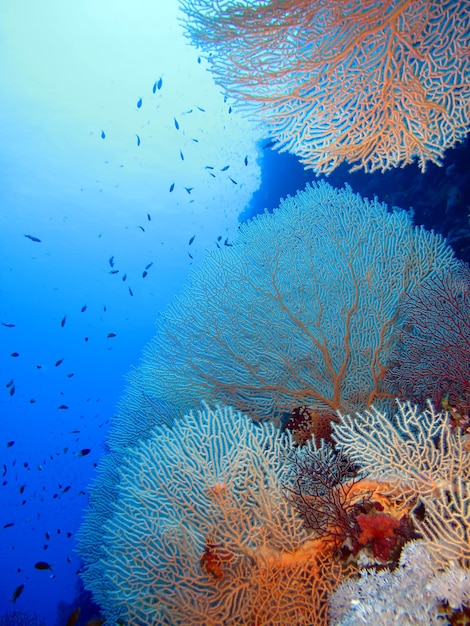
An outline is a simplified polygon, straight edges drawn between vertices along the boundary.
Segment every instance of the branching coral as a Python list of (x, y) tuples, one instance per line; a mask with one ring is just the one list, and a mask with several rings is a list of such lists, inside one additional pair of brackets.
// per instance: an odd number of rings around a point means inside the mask
[(391, 358), (392, 365), (386, 374), (386, 384), (396, 395), (422, 403), (430, 397), (436, 406), (440, 405), (444, 397), (449, 398), (447, 402), (463, 415), (470, 413), (470, 268), (463, 264), (451, 272), (436, 276), (421, 288), (403, 298), (397, 330), (400, 336)]
[(259, 425), (228, 408), (208, 409), (197, 414), (192, 413), (177, 421), (172, 430), (165, 427), (156, 428), (150, 439), (130, 452), (122, 466), (113, 515), (105, 525), (103, 540), (103, 581), (97, 579), (90, 587), (99, 591), (107, 620), (122, 618), (126, 624), (161, 624), (207, 626), (254, 624), (259, 626), (327, 624), (327, 594), (352, 571), (334, 557), (333, 546), (307, 530), (296, 510), (283, 496), (284, 459), (293, 439), (269, 423)]
[(393, 332), (401, 297), (404, 292), (411, 293), (430, 277), (447, 271), (456, 264), (451, 250), (440, 237), (423, 229), (413, 227), (407, 212), (388, 213), (384, 205), (363, 200), (348, 188), (337, 190), (323, 182), (284, 200), (274, 214), (265, 214), (242, 226), (231, 247), (209, 253), (200, 269), (192, 275), (188, 285), (160, 318), (157, 335), (145, 350), (142, 365), (133, 375), (129, 395), (142, 398), (142, 394), (171, 403), (181, 412), (197, 406), (200, 398), (230, 405), (257, 419), (279, 420), (295, 407), (305, 405), (322, 413), (361, 409), (390, 396), (383, 383), (394, 341)]
[(391, 492), (404, 495), (409, 503), (424, 505), (425, 512), (424, 519), (414, 516), (416, 527), (423, 534), (436, 562), (446, 564), (452, 561), (467, 568), (470, 562), (470, 499), (468, 491), (468, 481), (470, 477), (470, 453), (460, 430), (452, 428), (448, 414), (436, 413), (431, 405), (422, 414), (413, 404), (397, 401), (399, 409), (393, 420), (373, 407), (368, 411), (354, 417), (340, 415), (340, 423), (332, 425), (335, 431), (333, 437), (344, 452), (349, 455), (370, 478), (390, 483)]
[(245, 1), (180, 0), (185, 14), (184, 25), (191, 41), (206, 51), (215, 79), (240, 105), (263, 121), (269, 133), (278, 140), (278, 148), (296, 153), (305, 165), (327, 174), (344, 161), (369, 171), (406, 165), (416, 158), (423, 171), (428, 161), (439, 163), (445, 149), (464, 139), (469, 130), (470, 8), (468, 0), (353, 0), (317, 0)]

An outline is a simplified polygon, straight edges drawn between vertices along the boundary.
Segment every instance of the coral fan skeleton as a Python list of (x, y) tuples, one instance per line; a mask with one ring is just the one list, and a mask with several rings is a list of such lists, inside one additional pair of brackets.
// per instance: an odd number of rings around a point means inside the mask
[(244, 1), (180, 0), (185, 14), (184, 23), (189, 39), (206, 52), (215, 79), (240, 107), (261, 121), (268, 134), (275, 138), (279, 149), (294, 152), (305, 165), (319, 173), (329, 173), (344, 161), (370, 172), (404, 165), (416, 159), (423, 172), (428, 161), (439, 164), (446, 148), (464, 140), (469, 130), (470, 5), (467, 0), (353, 0), (319, 0)]

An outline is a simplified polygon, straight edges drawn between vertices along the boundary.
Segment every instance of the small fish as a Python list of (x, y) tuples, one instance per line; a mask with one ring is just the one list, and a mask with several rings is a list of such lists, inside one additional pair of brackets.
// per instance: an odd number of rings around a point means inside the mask
[(51, 570), (53, 569), (51, 565), (48, 563), (44, 561), (39, 561), (34, 564), (35, 569), (42, 570)]
[(81, 311), (82, 313), (86, 311), (87, 309), (87, 305), (83, 305), (85, 306), (82, 306)]
[(9, 528), (13, 526), (14, 526), (14, 522), (10, 522), (3, 525), (3, 527), (4, 529)]
[(114, 262), (114, 256), (111, 256), (109, 259), (109, 265), (113, 268), (115, 263)]
[(185, 161), (184, 160), (184, 156), (182, 151), (180, 149), (180, 154), (181, 160)]
[(101, 134), (101, 138), (104, 139), (105, 139), (106, 136), (104, 131), (102, 129)]
[(214, 178), (216, 178), (215, 174), (214, 174), (211, 172), (208, 173)]
[(142, 278), (145, 278), (148, 274), (149, 273), (145, 270), (142, 274)]
[(196, 236), (197, 235), (193, 235), (190, 239), (188, 243), (188, 245), (191, 245), (193, 242)]
[(50, 536), (48, 532), (46, 530), (45, 535), (46, 540), (50, 541), (48, 540), (50, 540)]
[(151, 216), (148, 212), (147, 214), (147, 217), (148, 221), (151, 221)]
[(2, 321), (3, 322), (0, 322), (2, 326), (9, 328), (11, 328), (15, 327), (15, 324), (11, 323), (7, 323)]
[(60, 410), (67, 410), (69, 408), (68, 405), (62, 404), (57, 407), (59, 411)]
[(160, 90), (162, 86), (162, 78), (160, 77), (157, 83), (157, 89)]
[(68, 484), (67, 486), (63, 488), (62, 493), (64, 494), (70, 490), (71, 488), (70, 484), (69, 486)]
[(173, 192), (175, 185), (174, 181), (170, 186), (169, 191), (170, 193)]
[(58, 359), (55, 363), (55, 367), (57, 367), (61, 365), (63, 363), (64, 359), (62, 358), (60, 359)]
[(150, 268), (150, 267), (155, 263), (151, 262), (150, 263), (146, 265), (145, 270), (149, 270)]
[(114, 269), (116, 270), (111, 270), (109, 273), (112, 275), (114, 275), (120, 272), (119, 271), (118, 269)]
[(6, 445), (7, 448), (11, 448), (15, 443), (15, 441), (13, 440), (9, 441), (8, 441)]
[(230, 176), (228, 177), (232, 183), (236, 185), (238, 184), (237, 181), (236, 181), (232, 178)]
[(80, 616), (81, 609), (82, 608), (78, 607), (71, 613), (68, 619), (67, 618), (66, 626), (76, 626)]
[(188, 251), (188, 255), (192, 260), (193, 258), (193, 257)]
[(64, 327), (66, 322), (67, 317), (66, 315), (62, 318), (61, 323), (61, 327)]
[(179, 130), (179, 124), (176, 118), (174, 118), (174, 123), (176, 130)]
[(142, 98), (139, 98), (137, 102), (137, 108), (140, 109), (142, 105)]
[(12, 385), (11, 386), (9, 390), (9, 395), (12, 396), (16, 393), (15, 392), (16, 388), (14, 384)]
[(2, 470), (2, 478), (6, 475), (7, 471), (7, 467), (6, 464), (4, 464)]
[(184, 187), (184, 189), (188, 192), (186, 193), (191, 194), (191, 191), (195, 188), (191, 187)]
[(245, 156), (244, 161), (245, 166), (248, 166), (248, 158), (249, 157)]
[(207, 111), (203, 108), (198, 106), (197, 107), (201, 112), (205, 112)]
[(19, 353), (17, 352), (12, 352), (10, 355), (10, 356), (15, 358), (18, 357), (19, 357)]
[(67, 376), (67, 378), (72, 378), (74, 375), (74, 373), (69, 373), (65, 376)]
[(261, 148), (264, 150), (270, 148), (272, 148), (274, 145), (275, 147), (276, 141), (274, 140), (270, 140)]
[(232, 107), (230, 106), (229, 106), (228, 112), (230, 115), (232, 111)]
[(14, 383), (14, 381), (12, 378), (6, 385), (7, 388), (11, 387)]
[(144, 226), (143, 228), (140, 224), (139, 226), (137, 227), (143, 231), (141, 232), (145, 232)]
[(77, 453), (77, 456), (82, 457), (87, 456), (91, 451), (91, 449), (85, 448), (81, 450)]
[(137, 134), (136, 133), (137, 142), (137, 146), (140, 146), (141, 142), (140, 136)]
[(20, 584), (14, 591), (12, 597), (12, 602), (15, 603), (16, 601), (21, 595), (25, 587), (25, 585), (24, 584)]
[(24, 234), (24, 236), (34, 242), (36, 242), (40, 243), (41, 241), (42, 240), (34, 236), (28, 234)]
[(32, 398), (29, 400), (30, 404), (32, 404), (36, 403), (36, 399)]
[(215, 167), (206, 165), (205, 168), (206, 169), (208, 169), (213, 170), (214, 168)]
[(201, 62), (201, 58), (199, 55), (197, 59), (198, 64), (202, 63)]
[(155, 94), (157, 89), (157, 83), (156, 81), (153, 85), (152, 89), (152, 93)]
[(233, 245), (229, 243), (228, 238), (226, 238), (224, 242), (224, 245), (230, 247)]
[(115, 333), (111, 332), (107, 334), (107, 338), (110, 339), (108, 338), (113, 338), (117, 336)]
[(127, 274), (124, 274), (122, 278), (122, 281), (125, 282), (127, 278)]
[(20, 494), (23, 494), (26, 486), (25, 484), (24, 484), (20, 486), (19, 491)]
[(129, 287), (128, 286), (129, 293), (132, 297), (134, 294), (131, 288)]

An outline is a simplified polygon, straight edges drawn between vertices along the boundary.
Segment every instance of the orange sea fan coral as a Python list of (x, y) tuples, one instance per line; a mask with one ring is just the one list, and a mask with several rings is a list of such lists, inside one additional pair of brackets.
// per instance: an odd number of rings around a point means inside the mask
[(206, 51), (217, 83), (243, 107), (265, 123), (268, 131), (278, 142), (278, 149), (294, 152), (306, 166), (318, 172), (329, 173), (343, 161), (354, 164), (352, 169), (383, 170), (407, 164), (417, 159), (423, 172), (428, 161), (439, 163), (445, 149), (463, 140), (469, 131), (470, 71), (470, 3), (466, 0), (285, 0), (235, 2), (231, 0), (181, 0), (186, 31), (192, 42)]

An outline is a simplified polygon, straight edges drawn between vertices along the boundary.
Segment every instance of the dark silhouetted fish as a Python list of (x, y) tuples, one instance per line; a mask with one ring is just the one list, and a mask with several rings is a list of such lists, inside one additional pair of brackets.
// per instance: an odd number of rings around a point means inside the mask
[(48, 563), (44, 561), (39, 561), (34, 564), (35, 569), (42, 570), (51, 570), (53, 569), (51, 565)]
[(132, 297), (134, 294), (131, 288), (129, 287), (128, 286), (129, 293)]
[(249, 157), (245, 156), (244, 161), (245, 166), (249, 165), (248, 164), (248, 158)]
[(181, 160), (185, 161), (184, 160), (184, 156), (182, 151), (180, 149), (180, 154)]
[(15, 358), (18, 357), (19, 357), (19, 353), (17, 352), (12, 352), (10, 356)]
[(10, 522), (3, 525), (3, 527), (4, 529), (9, 528), (13, 526), (14, 526), (14, 522)]
[(137, 134), (136, 133), (137, 142), (137, 146), (140, 146), (141, 142), (140, 136)]
[(188, 192), (186, 193), (191, 194), (191, 191), (195, 188), (191, 187), (184, 187), (184, 189)]
[(20, 584), (14, 591), (12, 597), (12, 602), (15, 603), (16, 601), (21, 595), (25, 587), (25, 585), (24, 584)]
[(61, 323), (61, 327), (64, 327), (66, 322), (67, 317), (66, 315), (62, 318)]
[(148, 221), (151, 221), (151, 216), (148, 212), (147, 214), (147, 217)]
[(145, 278), (148, 274), (149, 273), (145, 270), (142, 274), (142, 278)]
[(153, 262), (151, 262), (145, 267), (145, 270), (151, 269), (150, 268), (153, 264)]
[(34, 242), (36, 242), (40, 243), (41, 241), (40, 239), (34, 236), (28, 234), (24, 234), (24, 236)]
[(105, 139), (106, 136), (104, 131), (102, 129), (101, 134), (101, 138), (104, 139)]
[(157, 83), (157, 87), (159, 91), (160, 90), (162, 86), (162, 78), (160, 77)]
[(91, 451), (91, 449), (85, 448), (81, 450), (77, 453), (77, 456), (82, 457), (88, 455)]
[(57, 367), (61, 365), (63, 363), (64, 359), (62, 358), (60, 359), (58, 359), (55, 363), (55, 367)]
[(6, 447), (8, 448), (12, 447), (15, 443), (15, 441), (13, 440), (7, 442)]
[(108, 333), (107, 336), (108, 340), (109, 338), (113, 338), (116, 337), (116, 334), (112, 332)]
[(232, 178), (230, 176), (228, 177), (232, 183), (236, 185), (238, 184), (237, 181), (236, 181)]
[(124, 274), (122, 278), (122, 281), (125, 282), (127, 278), (127, 274)]
[(83, 305), (85, 306), (82, 306), (81, 311), (82, 313), (86, 311), (87, 309), (87, 305)]
[(169, 191), (170, 193), (173, 192), (175, 185), (174, 181), (170, 186)]
[(142, 98), (139, 98), (137, 102), (137, 108), (139, 108), (140, 109), (142, 105)]
[(114, 256), (111, 256), (109, 259), (109, 263), (111, 267), (114, 267)]
[(188, 245), (191, 245), (193, 242), (196, 236), (197, 235), (193, 235), (190, 239)]
[(66, 625), (64, 626), (76, 626), (80, 616), (81, 608), (79, 607), (72, 612), (67, 620)]
[(174, 118), (174, 124), (176, 129), (179, 130), (179, 124), (176, 118)]
[(68, 405), (62, 404), (57, 407), (60, 410), (67, 410), (69, 408)]
[(15, 324), (11, 323), (6, 323), (2, 321), (3, 322), (0, 322), (1, 325), (8, 328), (12, 328), (15, 327)]

